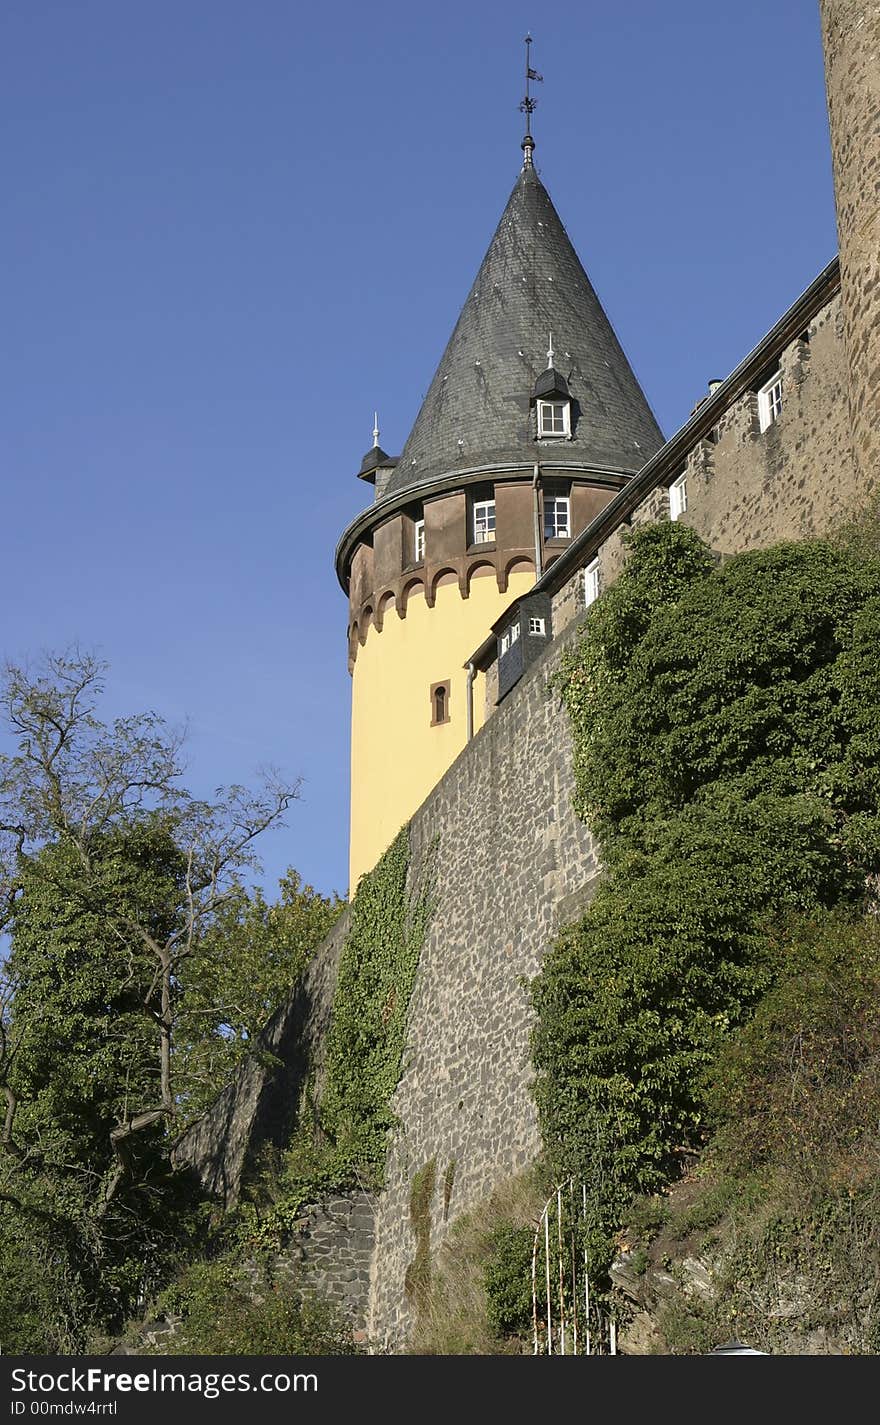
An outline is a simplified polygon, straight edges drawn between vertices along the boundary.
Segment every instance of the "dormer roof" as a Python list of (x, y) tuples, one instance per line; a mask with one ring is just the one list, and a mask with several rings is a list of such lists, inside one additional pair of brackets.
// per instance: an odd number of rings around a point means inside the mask
[(570, 391), (565, 377), (554, 367), (550, 366), (540, 374), (535, 383), (534, 390), (535, 399), (541, 398), (546, 399), (552, 396), (557, 396), (563, 399), (570, 399)]
[(373, 484), (375, 480), (375, 473), (378, 468), (386, 468), (395, 466), (398, 458), (387, 455), (379, 445), (373, 445), (364, 456), (358, 474), (358, 478), (366, 480)]

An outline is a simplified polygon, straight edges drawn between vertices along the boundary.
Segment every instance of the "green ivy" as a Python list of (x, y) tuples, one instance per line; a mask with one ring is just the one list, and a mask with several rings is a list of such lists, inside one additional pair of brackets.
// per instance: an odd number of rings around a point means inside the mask
[(410, 863), (408, 831), (404, 828), (372, 871), (362, 877), (351, 910), (351, 922), (342, 953), (328, 1037), (324, 1085), (319, 1112), (322, 1129), (348, 1164), (379, 1182), (384, 1166), (388, 1132), (395, 1120), (390, 1105), (403, 1068), (409, 1002), (431, 911), (430, 855), (419, 885), (407, 890)]
[(341, 953), (323, 1067), (314, 1064), (301, 1100), (297, 1124), (283, 1152), (268, 1153), (256, 1163), (227, 1229), (232, 1257), (279, 1251), (298, 1228), (304, 1208), (335, 1192), (369, 1184), (373, 1188), (381, 1187), (390, 1128), (395, 1123), (390, 1104), (403, 1069), (409, 1003), (430, 914), (434, 848), (430, 849), (417, 884), (411, 884), (408, 831), (404, 828), (371, 872), (362, 877), (351, 907), (349, 925)]
[(592, 1194), (587, 1245), (595, 1262), (611, 1258), (613, 1229), (633, 1192), (653, 1192), (673, 1176), (681, 1149), (701, 1142), (706, 1118), (701, 1078), (732, 1029), (747, 1019), (773, 981), (780, 953), (775, 924), (781, 914), (836, 907), (853, 918), (864, 904), (866, 879), (880, 867), (880, 560), (821, 540), (736, 556), (720, 566), (692, 530), (663, 522), (634, 533), (625, 572), (589, 613), (580, 642), (563, 662), (555, 683), (569, 715), (574, 741), (577, 810), (600, 837), (606, 876), (588, 913), (560, 936), (533, 985), (535, 1092), (547, 1154), (556, 1175), (582, 1177)]

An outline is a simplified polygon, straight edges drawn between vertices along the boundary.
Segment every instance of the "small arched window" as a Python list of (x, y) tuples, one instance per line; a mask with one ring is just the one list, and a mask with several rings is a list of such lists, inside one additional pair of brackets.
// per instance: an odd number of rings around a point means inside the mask
[(435, 726), (449, 722), (449, 702), (450, 686), (448, 680), (431, 686), (430, 694), (431, 702), (431, 725)]

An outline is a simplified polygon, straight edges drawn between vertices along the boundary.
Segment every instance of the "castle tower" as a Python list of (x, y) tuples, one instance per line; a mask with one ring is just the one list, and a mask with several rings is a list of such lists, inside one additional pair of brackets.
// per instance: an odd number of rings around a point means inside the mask
[(880, 3), (876, 0), (820, 0), (841, 268), (841, 288), (849, 377), (849, 398), (853, 456), (864, 494), (877, 490), (880, 479)]
[[(481, 722), (485, 690), (475, 690), (466, 661), (512, 598), (527, 591), (537, 576), (603, 508), (663, 442), (651, 410), (532, 162), (533, 141), (527, 133), (523, 166), (400, 457), (390, 457), (378, 446), (378, 429), (358, 476), (375, 484), (375, 503), (344, 532), (337, 549), (337, 574), (349, 600), (349, 664), (353, 679), (351, 770), (350, 893), (451, 764)], [(549, 618), (534, 618), (522, 636), (550, 637)]]

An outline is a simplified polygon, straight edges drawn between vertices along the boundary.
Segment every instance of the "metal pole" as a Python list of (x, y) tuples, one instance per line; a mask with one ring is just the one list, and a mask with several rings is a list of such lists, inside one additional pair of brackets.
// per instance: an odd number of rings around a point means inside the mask
[(538, 1355), (538, 1325), (536, 1271), (538, 1241), (540, 1230), (540, 1222), (536, 1228), (533, 1241), (532, 1264), (532, 1294), (533, 1316), (533, 1331), (534, 1345), (533, 1354)]
[(570, 1218), (569, 1231), (571, 1266), (572, 1299), (573, 1307), (573, 1354), (578, 1355), (578, 1299), (576, 1275), (575, 1228), (575, 1220), (573, 1202), (573, 1180), (569, 1180), (569, 1204)]
[(566, 1355), (566, 1329), (564, 1295), (563, 1235), (562, 1230), (562, 1189), (560, 1185), (557, 1189), (557, 1239), (558, 1261), (558, 1278), (561, 1354)]
[(547, 1305), (547, 1353), (552, 1355), (552, 1323), (551, 1290), (549, 1249), (549, 1211), (550, 1199), (544, 1208), (545, 1244), (545, 1262)]
[[(586, 1356), (591, 1354), (590, 1300), (589, 1287), (588, 1255), (585, 1240), (584, 1253), (584, 1281), (585, 1303), (585, 1315), (586, 1321), (585, 1330)], [(587, 1191), (585, 1182), (582, 1186), (582, 1207), (584, 1228), (586, 1237), (587, 1207)]]

